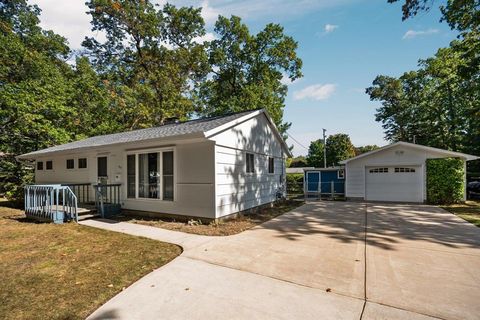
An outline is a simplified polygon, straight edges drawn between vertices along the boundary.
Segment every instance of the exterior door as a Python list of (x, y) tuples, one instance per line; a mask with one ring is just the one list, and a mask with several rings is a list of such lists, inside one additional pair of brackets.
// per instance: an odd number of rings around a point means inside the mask
[(108, 182), (108, 157), (104, 156), (100, 156), (102, 157), (97, 157), (97, 179), (98, 183), (103, 184), (107, 184)]
[(423, 176), (421, 166), (386, 166), (382, 167), (367, 167), (365, 175), (366, 175), (366, 200), (379, 201), (406, 202), (423, 202)]
[(320, 176), (320, 172), (307, 172), (307, 192), (318, 192), (319, 190)]

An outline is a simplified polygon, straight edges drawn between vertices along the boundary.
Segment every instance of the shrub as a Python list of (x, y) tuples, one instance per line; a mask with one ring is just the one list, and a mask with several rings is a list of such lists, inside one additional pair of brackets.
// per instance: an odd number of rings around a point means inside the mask
[(426, 163), (427, 179), (427, 202), (433, 204), (448, 204), (461, 202), (464, 200), (465, 176), (464, 164), (461, 159), (453, 158), (443, 158), (441, 159), (428, 159)]
[(287, 190), (287, 194), (303, 194), (303, 174), (299, 173), (301, 174), (287, 174), (286, 176)]

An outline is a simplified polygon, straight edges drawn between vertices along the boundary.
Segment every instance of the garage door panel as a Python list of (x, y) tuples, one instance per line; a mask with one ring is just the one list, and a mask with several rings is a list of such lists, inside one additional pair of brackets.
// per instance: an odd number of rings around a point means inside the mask
[(395, 170), (396, 167), (367, 167), (366, 172), (366, 199), (374, 201), (389, 201), (412, 202), (423, 202), (422, 174), (420, 166), (411, 166), (413, 167), (401, 168), (402, 172), (399, 172), (399, 169)]

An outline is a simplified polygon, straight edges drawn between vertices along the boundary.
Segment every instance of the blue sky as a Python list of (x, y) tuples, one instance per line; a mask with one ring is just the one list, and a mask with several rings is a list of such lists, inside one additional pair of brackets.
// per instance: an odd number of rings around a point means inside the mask
[[(440, 14), (437, 8), (402, 23), (400, 4), (388, 4), (386, 0), (268, 0), (222, 1), (218, 0), (202, 1), (170, 1), (177, 5), (191, 5), (204, 7), (203, 16), (206, 21), (208, 33), (205, 38), (211, 40), (214, 21), (219, 14), (228, 16), (232, 14), (240, 16), (253, 32), (257, 32), (270, 22), (278, 23), (285, 27), (285, 33), (293, 37), (299, 44), (298, 54), (303, 60), (303, 79), (288, 84), (289, 91), (286, 101), (285, 120), (293, 123), (289, 132), (301, 145), (289, 139), (288, 143), (294, 145), (294, 155), (304, 155), (310, 142), (321, 137), (323, 128), (327, 129), (327, 134), (348, 133), (356, 146), (370, 144), (384, 145), (382, 125), (374, 120), (375, 110), (380, 104), (370, 101), (364, 91), (378, 74), (397, 76), (406, 71), (416, 69), (418, 59), (432, 56), (438, 48), (447, 46), (456, 36), (446, 24), (439, 22)], [(67, 37), (72, 48), (78, 48), (85, 35), (90, 35), (90, 20), (86, 13), (85, 0), (31, 0), (43, 9), (41, 20), (43, 26)]]

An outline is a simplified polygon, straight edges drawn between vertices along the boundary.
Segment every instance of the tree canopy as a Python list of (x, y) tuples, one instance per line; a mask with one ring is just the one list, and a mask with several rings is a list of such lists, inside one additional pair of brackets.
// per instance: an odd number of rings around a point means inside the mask
[(280, 81), (285, 75), (293, 80), (301, 77), (301, 59), (296, 55), (297, 43), (286, 35), (280, 25), (270, 24), (254, 36), (239, 17), (219, 17), (215, 27), (216, 39), (210, 42), (201, 40), (206, 32), (200, 8), (175, 6), (170, 4), (159, 6), (148, 0), (90, 0), (86, 2), (93, 29), (106, 37), (85, 38), (82, 51), (71, 51), (65, 38), (40, 26), (40, 8), (23, 0), (0, 0), (0, 151), (7, 156), (0, 158), (1, 181), (10, 196), (22, 193), (22, 185), (31, 181), (31, 170), (15, 160), (16, 155), (91, 136), (160, 125), (170, 118), (186, 120), (196, 116), (222, 115), (231, 112), (262, 108), (267, 109), (283, 133), (289, 125), (283, 122), (284, 99), (288, 89)]
[[(439, 49), (433, 57), (419, 60), (419, 69), (406, 72), (399, 77), (381, 75), (377, 76), (370, 87), (365, 90), (371, 99), (382, 103), (381, 107), (377, 109), (376, 120), (382, 123), (386, 139), (392, 141), (409, 141), (436, 147), (476, 154), (480, 154), (480, 47), (479, 26), (480, 2), (476, 0), (449, 0), (441, 9), (443, 15), (442, 20), (447, 22), (450, 27), (459, 31), (459, 39), (452, 41), (449, 47)], [(432, 1), (414, 0), (406, 0), (403, 7), (403, 19), (414, 16), (421, 10), (427, 10)]]
[[(326, 140), (326, 158), (327, 167), (336, 166), (342, 161), (355, 156), (355, 148), (351, 142), (350, 138), (347, 134), (339, 133), (340, 134), (330, 135)], [(318, 140), (312, 141), (309, 147), (308, 154), (306, 158), (308, 166), (320, 167), (324, 167), (324, 147), (323, 138)]]

